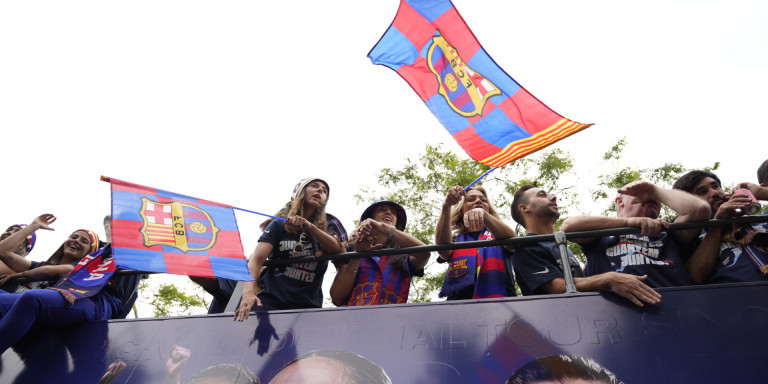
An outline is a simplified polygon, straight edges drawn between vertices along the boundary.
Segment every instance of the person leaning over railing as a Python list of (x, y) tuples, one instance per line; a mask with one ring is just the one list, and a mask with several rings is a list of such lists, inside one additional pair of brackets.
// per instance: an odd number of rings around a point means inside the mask
[[(20, 255), (15, 253), (14, 249), (30, 235), (39, 229), (52, 230), (49, 226), (57, 219), (53, 214), (43, 214), (34, 219), (32, 223), (0, 241), (0, 259), (11, 271), (0, 276), (0, 286), (7, 292), (20, 292), (36, 288), (44, 288), (51, 284), (46, 280), (54, 280), (57, 276), (62, 275), (72, 270), (77, 263), (86, 255), (98, 249), (99, 243), (98, 236), (92, 231), (85, 229), (81, 229), (74, 231), (53, 254), (49, 259), (44, 262), (31, 261)], [(5, 285), (11, 280), (19, 277), (25, 277), (35, 280), (39, 280), (20, 285), (12, 284)]]
[[(438, 262), (443, 263), (448, 262), (449, 266), (439, 296), (454, 300), (516, 296), (514, 276), (512, 272), (512, 246), (494, 246), (439, 252)], [(490, 200), (484, 188), (477, 186), (466, 191), (460, 186), (454, 186), (447, 192), (436, 227), (435, 240), (436, 244), (447, 244), (481, 240), (505, 239), (518, 236), (514, 230), (502, 221)]]
[[(321, 308), (323, 299), (322, 288), (323, 278), (328, 266), (328, 260), (321, 258), (323, 253), (342, 253), (345, 249), (346, 233), (340, 222), (331, 215), (325, 213), (325, 208), (329, 195), (329, 186), (324, 180), (316, 178), (307, 178), (299, 182), (294, 189), (291, 199), (275, 216), (285, 218), (286, 222), (279, 220), (268, 220), (261, 224), (263, 232), (248, 264), (249, 270), (255, 281), (244, 283), (241, 302), (234, 316), (234, 320), (244, 321), (249, 317), (250, 310), (260, 307), (264, 310), (312, 308)], [(314, 255), (318, 260), (283, 266), (271, 266), (261, 269), (267, 259), (287, 259)]]
[[(566, 292), (566, 284), (558, 245), (553, 241), (533, 243), (525, 243), (518, 245), (513, 259), (516, 276), (523, 295), (553, 294)], [(600, 273), (586, 277), (577, 260), (568, 249), (568, 257), (571, 271), (577, 291), (601, 291), (610, 289), (641, 307), (644, 303), (657, 304), (662, 296), (643, 283), (647, 276), (636, 276), (613, 272)], [(557, 203), (557, 197), (548, 193), (544, 190), (531, 185), (525, 185), (515, 192), (511, 209), (513, 219), (527, 229), (527, 236), (554, 234), (554, 226), (560, 215)]]
[(646, 181), (639, 181), (630, 183), (618, 190), (619, 195), (615, 199), (617, 217), (595, 216), (578, 216), (565, 219), (560, 230), (567, 232), (627, 227), (641, 227), (641, 234), (632, 234), (573, 240), (580, 245), (587, 258), (587, 275), (592, 276), (607, 272), (618, 272), (640, 276), (648, 276), (644, 282), (653, 288), (690, 285), (692, 282), (679, 250), (680, 246), (688, 246), (698, 235), (700, 229), (667, 231), (668, 223), (659, 217), (662, 203), (666, 205), (679, 215), (672, 221), (676, 223), (708, 220), (710, 216), (710, 208), (706, 203), (692, 195), (678, 190), (663, 188)]
[[(334, 305), (339, 306), (345, 305), (349, 306), (395, 304), (407, 302), (412, 276), (423, 276), (423, 270), (429, 259), (430, 252), (397, 255), (391, 256), (353, 258), (340, 268), (330, 289), (330, 294)], [(370, 205), (361, 215), (360, 223), (353, 233), (354, 251), (359, 252), (385, 248), (393, 248), (423, 246), (423, 242), (404, 232), (407, 216), (403, 207), (391, 201), (379, 200)]]
[[(686, 264), (694, 284), (713, 284), (758, 281), (768, 281), (768, 223), (763, 223), (732, 225), (726, 228), (714, 227), (703, 229), (692, 249), (696, 249)], [(708, 203), (712, 210), (714, 219), (728, 219), (743, 216), (747, 207), (753, 202), (747, 194), (737, 191), (725, 194), (718, 176), (708, 171), (694, 170), (682, 176), (674, 183), (673, 188), (687, 192)], [(746, 182), (739, 185), (737, 189), (747, 189), (757, 200), (768, 200), (768, 187)]]

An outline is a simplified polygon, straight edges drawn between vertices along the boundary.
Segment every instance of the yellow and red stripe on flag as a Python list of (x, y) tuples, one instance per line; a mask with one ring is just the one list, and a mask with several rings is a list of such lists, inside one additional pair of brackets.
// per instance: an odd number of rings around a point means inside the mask
[(372, 63), (388, 66), (405, 79), (462, 148), (474, 159), (489, 166), (498, 167), (543, 148), (567, 136), (590, 126), (567, 119), (553, 111), (523, 88), (490, 58), (449, 0), (401, 0), (399, 9), (392, 24), (369, 54)]

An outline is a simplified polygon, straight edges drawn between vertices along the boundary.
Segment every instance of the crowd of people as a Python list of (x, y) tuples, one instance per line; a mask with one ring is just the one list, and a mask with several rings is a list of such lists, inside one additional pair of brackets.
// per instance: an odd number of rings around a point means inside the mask
[[(742, 224), (700, 229), (670, 230), (669, 222), (659, 217), (663, 205), (675, 212), (674, 223), (733, 218), (753, 213), (749, 208), (760, 200), (768, 200), (768, 160), (758, 168), (758, 183), (745, 182), (726, 193), (717, 175), (705, 170), (690, 171), (667, 188), (644, 181), (632, 182), (619, 189), (615, 200), (616, 216), (574, 216), (562, 222), (561, 231), (570, 232), (638, 226), (640, 233), (575, 239), (587, 258), (585, 267), (568, 251), (569, 266), (563, 267), (559, 245), (553, 241), (528, 242), (511, 245), (458, 249), (438, 252), (437, 262), (448, 266), (439, 296), (454, 300), (517, 296), (516, 285), (524, 296), (567, 292), (564, 268), (569, 268), (577, 291), (612, 291), (639, 306), (659, 303), (662, 298), (655, 288), (689, 285), (768, 280), (768, 223)], [(330, 262), (324, 255), (421, 246), (425, 243), (406, 232), (407, 212), (397, 201), (376, 200), (362, 212), (359, 224), (349, 236), (338, 218), (325, 211), (330, 191), (328, 183), (318, 178), (307, 178), (298, 183), (285, 206), (261, 225), (263, 232), (247, 264), (254, 281), (243, 283), (242, 296), (233, 318), (244, 322), (253, 311), (323, 307), (322, 282)], [(0, 237), (0, 352), (6, 350), (36, 326), (64, 326), (86, 321), (125, 317), (125, 307), (134, 301), (140, 276), (116, 274), (110, 247), (92, 231), (78, 228), (44, 263), (26, 259), (34, 247), (38, 230), (49, 230), (57, 217), (44, 213), (27, 225), (11, 225)], [(331, 302), (338, 307), (406, 303), (413, 276), (422, 276), (431, 254), (427, 251), (408, 254), (356, 257), (331, 262), (337, 272), (330, 289)], [(483, 187), (450, 187), (436, 221), (435, 244), (449, 244), (518, 237), (514, 229), (502, 220)], [(557, 197), (534, 185), (526, 185), (515, 191), (510, 211), (513, 220), (525, 229), (526, 236), (553, 234), (560, 215)], [(222, 313), (238, 282), (228, 280), (195, 277), (191, 278), (214, 296), (208, 313)], [(103, 272), (103, 279), (81, 294), (69, 294), (83, 270)], [(266, 260), (288, 260), (302, 257), (302, 262), (272, 266)]]

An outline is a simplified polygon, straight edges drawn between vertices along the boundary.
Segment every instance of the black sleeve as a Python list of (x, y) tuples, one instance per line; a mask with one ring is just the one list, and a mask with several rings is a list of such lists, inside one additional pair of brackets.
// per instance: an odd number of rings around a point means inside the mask
[(514, 255), (513, 262), (515, 273), (517, 277), (517, 281), (524, 295), (541, 294), (545, 294), (549, 293), (542, 290), (541, 286), (557, 278), (563, 278), (563, 275), (553, 258), (545, 249), (533, 244), (532, 246), (519, 246)]

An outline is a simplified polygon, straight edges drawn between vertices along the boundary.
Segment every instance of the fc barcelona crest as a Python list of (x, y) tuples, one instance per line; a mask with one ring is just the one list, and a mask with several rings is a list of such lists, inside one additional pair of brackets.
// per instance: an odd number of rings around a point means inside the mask
[(467, 117), (482, 115), (483, 108), (490, 97), (501, 94), (500, 90), (494, 84), (471, 68), (464, 62), (455, 48), (449, 44), (444, 37), (437, 35), (432, 38), (432, 44), (428, 50), (427, 62), (430, 70), (436, 75), (439, 85), (438, 93), (442, 95), (448, 104), (454, 111), (462, 116)]
[(467, 263), (467, 259), (460, 259), (453, 261), (449, 264), (449, 268), (447, 272), (447, 276), (451, 278), (457, 278), (466, 274), (469, 269)]
[(193, 251), (203, 251), (212, 248), (216, 242), (217, 235), (219, 231), (210, 215), (198, 207), (174, 201), (169, 203), (159, 203), (142, 196), (142, 206), (140, 212), (143, 222), (141, 232), (144, 238), (144, 245), (148, 247), (156, 245), (172, 246), (184, 252)]

